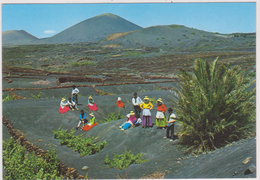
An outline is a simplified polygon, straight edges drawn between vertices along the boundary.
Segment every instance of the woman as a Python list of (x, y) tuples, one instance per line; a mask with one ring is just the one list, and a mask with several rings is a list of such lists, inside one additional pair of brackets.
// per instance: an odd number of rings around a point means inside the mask
[(125, 105), (122, 101), (120, 97), (118, 97), (117, 104), (118, 107), (121, 108), (125, 108)]
[(132, 110), (130, 113), (131, 114), (126, 115), (127, 118), (126, 122), (125, 122), (120, 126), (118, 127), (122, 130), (120, 131), (123, 131), (130, 128), (133, 123), (137, 121), (136, 120), (135, 114)]
[(84, 128), (84, 124), (88, 122), (87, 117), (86, 119), (87, 115), (88, 114), (84, 113), (84, 110), (81, 110), (81, 113), (79, 117), (80, 120), (77, 127), (76, 126), (77, 131), (80, 126), (82, 122), (83, 124), (82, 128), (83, 126)]
[(166, 129), (164, 128), (168, 125), (167, 124), (165, 116), (165, 112), (167, 111), (167, 107), (163, 104), (163, 102), (161, 98), (160, 97), (157, 101), (157, 110), (156, 119), (156, 123), (157, 129), (161, 128)]
[(93, 111), (97, 111), (98, 109), (95, 103), (94, 104), (94, 100), (91, 95), (90, 97), (89, 95), (88, 101), (88, 105), (89, 109)]
[(148, 128), (153, 126), (152, 122), (151, 111), (153, 109), (153, 105), (149, 100), (148, 96), (145, 96), (144, 101), (140, 106), (141, 109), (143, 110), (142, 115), (142, 128), (147, 128), (148, 126)]
[(64, 113), (68, 111), (70, 111), (70, 109), (68, 103), (67, 103), (65, 98), (62, 98), (61, 103), (60, 101), (60, 106), (59, 111), (60, 113)]

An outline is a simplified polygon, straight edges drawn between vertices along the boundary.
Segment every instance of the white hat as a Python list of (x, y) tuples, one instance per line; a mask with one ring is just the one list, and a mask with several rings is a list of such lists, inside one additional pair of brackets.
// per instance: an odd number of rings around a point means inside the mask
[(89, 115), (93, 117), (95, 115), (93, 113), (89, 114)]
[(129, 118), (130, 116), (130, 114), (127, 114), (126, 117)]
[(118, 97), (118, 100), (121, 100), (121, 97)]

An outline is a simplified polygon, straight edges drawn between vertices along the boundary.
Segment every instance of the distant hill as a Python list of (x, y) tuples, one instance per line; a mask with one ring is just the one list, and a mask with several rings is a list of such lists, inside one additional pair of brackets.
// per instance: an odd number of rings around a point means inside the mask
[(135, 48), (150, 47), (155, 47), (163, 49), (170, 49), (174, 48), (178, 49), (182, 49), (196, 50), (210, 47), (215, 49), (228, 47), (233, 46), (238, 46), (243, 45), (240, 43), (248, 44), (248, 39), (255, 40), (255, 33), (243, 33), (244, 37), (240, 36), (242, 35), (236, 37), (234, 34), (223, 34), (208, 32), (202, 30), (198, 30), (193, 28), (189, 28), (182, 25), (165, 25), (163, 26), (154, 26), (141, 29), (131, 32), (122, 34), (124, 33), (113, 34), (111, 39), (111, 35), (107, 37), (100, 42), (101, 45), (111, 47), (120, 46), (126, 48), (126, 47), (130, 48), (135, 47)]
[(2, 32), (2, 44), (5, 45), (18, 45), (27, 44), (33, 41), (37, 41), (39, 39), (34, 36), (23, 30), (14, 30), (10, 31), (6, 31)]
[(136, 30), (141, 29), (143, 28), (130, 22), (120, 17), (113, 14), (102, 14), (86, 20), (85, 20), (51, 37), (44, 40), (42, 40), (42, 42), (47, 43), (67, 43), (88, 42), (96, 42), (101, 40), (107, 36), (113, 33), (122, 33)]

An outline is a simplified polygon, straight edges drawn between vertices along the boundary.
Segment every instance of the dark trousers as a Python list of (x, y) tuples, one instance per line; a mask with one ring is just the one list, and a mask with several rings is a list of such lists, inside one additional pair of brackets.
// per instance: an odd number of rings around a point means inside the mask
[(134, 106), (135, 114), (135, 115), (137, 119), (140, 118), (141, 109), (140, 106)]
[[(166, 137), (172, 139), (174, 139), (174, 124), (170, 125), (172, 126), (167, 126), (166, 129)], [(169, 135), (169, 131), (171, 131), (170, 136)]]
[(78, 96), (75, 94), (73, 94), (72, 101), (74, 101), (77, 105), (78, 103)]

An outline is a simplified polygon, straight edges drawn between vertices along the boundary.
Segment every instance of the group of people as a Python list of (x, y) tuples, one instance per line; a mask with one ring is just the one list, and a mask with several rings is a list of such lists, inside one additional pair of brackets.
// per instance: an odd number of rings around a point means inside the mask
[[(132, 127), (142, 125), (142, 128), (146, 128), (153, 127), (151, 111), (154, 107), (147, 95), (143, 100), (138, 96), (136, 92), (135, 92), (132, 99), (133, 109), (130, 113), (126, 115), (127, 120), (122, 125), (118, 127), (123, 131)], [(157, 104), (156, 123), (157, 129), (166, 129), (166, 136), (163, 138), (170, 138), (172, 142), (174, 138), (174, 123), (176, 120), (176, 116), (173, 112), (173, 108), (169, 108), (168, 111), (169, 115), (167, 120), (165, 115), (167, 108), (163, 102), (161, 98), (157, 99)], [(61, 99), (59, 113), (64, 113), (71, 110), (74, 111), (74, 109), (78, 110), (77, 106), (78, 104), (78, 95), (79, 91), (74, 84), (72, 90), (72, 95), (67, 99), (63, 98)], [(76, 128), (79, 129), (81, 124), (83, 124), (83, 128), (88, 121), (87, 115), (82, 109), (79, 118), (80, 120)], [(97, 111), (98, 109), (92, 97), (93, 96), (89, 96), (88, 101), (88, 106), (91, 111)], [(119, 97), (117, 101), (117, 106), (120, 108), (125, 108), (125, 104), (123, 103), (121, 98)], [(95, 117), (93, 113), (89, 114), (90, 120), (89, 127), (95, 123)], [(142, 112), (142, 117), (140, 116)]]
[[(119, 128), (123, 131), (131, 127), (136, 127), (134, 126), (142, 125), (142, 128), (146, 128), (153, 127), (151, 111), (152, 110), (154, 106), (153, 105), (150, 101), (148, 96), (146, 96), (143, 100), (139, 97), (138, 97), (136, 91), (133, 95), (132, 102), (134, 111), (131, 111), (130, 114), (125, 115), (127, 119)], [(156, 122), (157, 129), (166, 129), (166, 136), (163, 138), (170, 138), (170, 142), (174, 140), (174, 123), (176, 120), (176, 116), (173, 112), (173, 109), (171, 108), (168, 109), (168, 113), (169, 113), (168, 119), (166, 119), (166, 115), (165, 115), (167, 108), (163, 102), (161, 98), (160, 97), (157, 101), (157, 105)], [(122, 103), (121, 98), (120, 99), (120, 103)], [(140, 118), (141, 116), (141, 111), (142, 113), (142, 118)]]
[[(68, 101), (64, 98), (61, 99), (59, 111), (61, 113), (66, 113), (64, 112), (78, 110), (77, 106), (78, 104), (78, 99), (79, 89), (74, 85), (73, 84), (72, 89), (71, 97), (68, 97)], [(90, 127), (96, 122), (95, 117), (93, 113), (89, 114), (90, 118), (89, 124), (88, 122), (87, 115), (84, 111), (84, 110), (79, 111), (81, 112), (79, 118), (79, 122), (76, 128), (78, 131), (79, 127), (82, 131), (82, 128), (86, 125), (90, 126)], [(97, 111), (98, 109), (95, 103), (94, 104), (94, 100), (91, 95), (90, 97), (89, 95), (88, 102), (88, 106), (91, 111)], [(80, 128), (81, 123), (83, 126)]]

